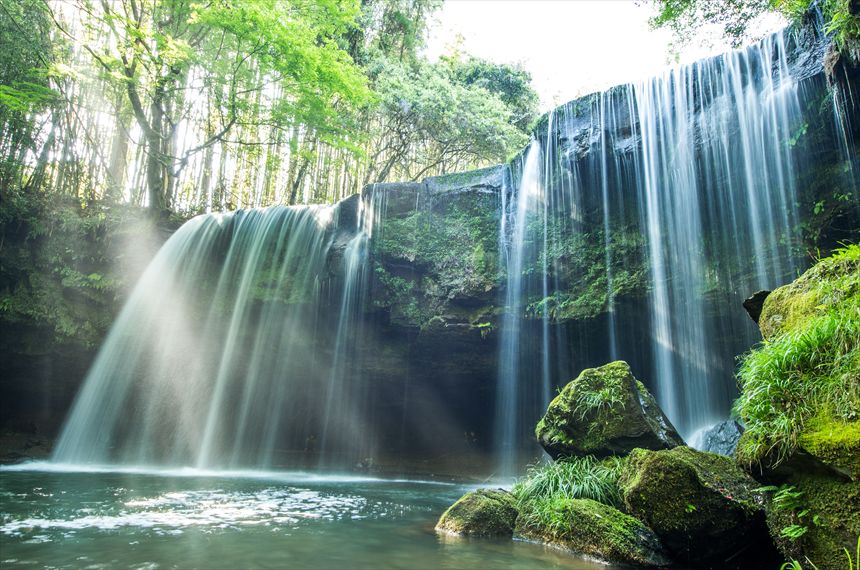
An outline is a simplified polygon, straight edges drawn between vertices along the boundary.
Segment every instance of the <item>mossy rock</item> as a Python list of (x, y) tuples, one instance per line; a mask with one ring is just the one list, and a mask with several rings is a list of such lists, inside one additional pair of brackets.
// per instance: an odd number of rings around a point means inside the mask
[(512, 536), (518, 513), (515, 499), (511, 493), (500, 489), (479, 489), (467, 493), (451, 506), (440, 518), (435, 528), (437, 532), (461, 536)]
[(860, 476), (860, 334), (860, 246), (847, 247), (820, 261), (791, 284), (776, 289), (765, 300), (759, 323), (765, 342), (743, 357), (739, 373), (741, 392), (734, 409), (747, 428), (738, 445), (737, 458), (740, 464), (764, 473), (771, 479), (782, 480), (792, 473), (829, 472), (856, 479)]
[(667, 449), (685, 444), (643, 384), (635, 378), (626, 362), (616, 361), (597, 368), (584, 370), (558, 394), (549, 405), (546, 413), (537, 425), (535, 433), (539, 442), (553, 458), (591, 455), (602, 457), (628, 454), (633, 448), (656, 449)]
[(769, 544), (764, 509), (764, 497), (754, 490), (760, 485), (745, 473), (728, 457), (697, 451), (688, 447), (677, 447), (671, 450), (653, 451), (637, 449), (628, 457), (619, 480), (619, 485), (626, 510), (647, 524), (658, 536), (677, 561), (692, 565), (722, 563), (747, 547), (762, 555), (767, 554), (761, 546)]
[(640, 521), (610, 506), (588, 499), (555, 498), (549, 500), (524, 503), (517, 521), (516, 534), (521, 537), (553, 544), (609, 563), (624, 563), (650, 567), (666, 566), (670, 563), (656, 535)]
[[(815, 475), (795, 477), (792, 481), (793, 492), (800, 494), (794, 503), (787, 506), (776, 501), (770, 500), (767, 507), (767, 523), (774, 541), (786, 560), (809, 561), (820, 570), (842, 570), (848, 568), (845, 548), (854, 557), (860, 532), (860, 482), (839, 480), (835, 478)], [(802, 533), (794, 539), (789, 537), (788, 530)]]
[[(763, 338), (770, 339), (782, 333), (795, 329), (808, 319), (820, 313), (824, 307), (838, 305), (850, 297), (860, 296), (860, 280), (855, 278), (860, 272), (860, 260), (855, 256), (836, 256), (822, 260), (790, 284), (778, 288), (770, 293), (764, 301), (758, 322)], [(844, 286), (822, 287), (823, 283), (836, 283), (841, 281)]]
[(844, 422), (832, 418), (822, 413), (817, 416), (807, 423), (798, 439), (798, 447), (823, 463), (855, 480), (860, 480), (860, 421)]

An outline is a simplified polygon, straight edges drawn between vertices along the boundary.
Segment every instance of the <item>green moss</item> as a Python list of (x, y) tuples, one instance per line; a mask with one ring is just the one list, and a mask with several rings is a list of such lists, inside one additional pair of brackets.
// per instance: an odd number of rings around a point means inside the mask
[(572, 227), (568, 218), (556, 217), (547, 221), (547, 248), (543, 248), (543, 224), (537, 219), (528, 227), (526, 248), (534, 247), (537, 241), (543, 253), (529, 265), (524, 268), (524, 275), (541, 274), (547, 266), (549, 279), (558, 286), (549, 296), (529, 299), (526, 309), (527, 314), (536, 317), (542, 317), (545, 312), (551, 319), (559, 322), (596, 317), (608, 309), (610, 287), (609, 274), (611, 274), (611, 291), (613, 298), (640, 298), (648, 293), (648, 278), (641, 233), (632, 225), (624, 225), (614, 228), (609, 248), (609, 265), (607, 273), (607, 254), (606, 244), (602, 229), (585, 232)]
[(516, 519), (518, 514), (515, 500), (512, 494), (502, 490), (484, 489), (468, 492), (451, 506), (440, 518), (436, 526), (436, 531), (450, 534), (470, 536), (512, 536)]
[[(586, 453), (600, 448), (606, 444), (606, 440), (612, 438), (623, 428), (622, 424), (624, 417), (619, 408), (625, 404), (627, 382), (630, 372), (629, 367), (625, 362), (617, 361), (596, 369), (586, 369), (581, 372), (578, 378), (567, 384), (553, 400), (549, 407), (554, 413), (547, 413), (538, 423), (535, 432), (539, 439), (578, 448)], [(571, 416), (583, 420), (588, 416), (594, 416), (593, 420), (588, 422), (584, 431), (570, 421)]]
[(765, 532), (762, 511), (764, 497), (756, 491), (758, 484), (736, 466), (730, 458), (710, 453), (700, 452), (688, 447), (677, 447), (671, 450), (653, 451), (637, 449), (630, 454), (619, 478), (619, 485), (627, 512), (641, 519), (656, 532), (671, 550), (683, 556), (695, 555), (705, 559), (717, 556), (742, 544), (757, 532)]
[(835, 308), (845, 305), (855, 308), (860, 301), (860, 245), (851, 245), (837, 251), (831, 256), (821, 260), (792, 283), (774, 290), (765, 300), (759, 322), (763, 337), (768, 340), (779, 334), (805, 328), (810, 318), (827, 313)]
[(799, 446), (822, 461), (847, 472), (854, 479), (860, 478), (860, 421), (845, 422), (835, 419), (822, 412), (809, 421), (798, 438)]
[(597, 368), (583, 370), (577, 378), (566, 385), (550, 404), (535, 429), (536, 438), (552, 456), (587, 455), (622, 455), (637, 446), (658, 449), (671, 447), (682, 443), (643, 384), (634, 378), (626, 361), (616, 361)]
[[(655, 517), (664, 512), (667, 524), (684, 524), (680, 521), (672, 521), (680, 511), (686, 512), (686, 505), (691, 504), (698, 508), (696, 495), (704, 491), (713, 492), (713, 498), (719, 502), (726, 499), (752, 511), (760, 509), (763, 504), (763, 497), (755, 491), (757, 484), (737, 466), (730, 458), (717, 454), (698, 451), (684, 445), (669, 450), (655, 451), (636, 449), (629, 455), (622, 471), (619, 484), (626, 499), (634, 499), (638, 488), (640, 495), (645, 492), (644, 485), (648, 486), (647, 492), (655, 494), (655, 506), (659, 506), (659, 511), (654, 511)], [(660, 481), (678, 478), (678, 484), (665, 486), (646, 481), (649, 477), (657, 477)]]
[(588, 499), (577, 499), (560, 496), (532, 501), (523, 506), (517, 521), (516, 534), (526, 537), (560, 545), (571, 550), (611, 562), (624, 562), (651, 566), (668, 564), (668, 560), (662, 554), (658, 539), (642, 522), (607, 505)]
[[(820, 476), (798, 476), (792, 481), (793, 491), (797, 498), (789, 504), (772, 500), (768, 502), (767, 521), (771, 536), (786, 559), (809, 561), (822, 570), (847, 568), (847, 560), (844, 549), (853, 554), (860, 534), (860, 511), (857, 507), (860, 502), (860, 482), (848, 482)], [(792, 538), (786, 529), (803, 529), (797, 538)]]
[(737, 458), (745, 464), (762, 463), (775, 466), (791, 455), (801, 442), (811, 446), (808, 451), (837, 466), (848, 466), (856, 474), (856, 448), (850, 440), (856, 437), (856, 422), (860, 420), (860, 248), (855, 244), (821, 261), (793, 283), (771, 293), (765, 301), (760, 321), (765, 342), (743, 357), (739, 375), (741, 394), (735, 405), (735, 412), (748, 428), (738, 445)]
[[(505, 277), (498, 258), (498, 209), (494, 195), (484, 192), (466, 191), (423, 202), (416, 200), (410, 209), (393, 211), (384, 216), (371, 243), (371, 251), (374, 258), (375, 291), (373, 297), (375, 306), (390, 310), (394, 321), (407, 326), (427, 328), (433, 316), (473, 324), (486, 322), (496, 298), (496, 292)], [(451, 300), (470, 300), (459, 304)]]
[[(116, 243), (129, 234), (144, 233), (142, 225), (146, 223), (142, 210), (131, 207), (96, 203), (82, 204), (74, 200), (55, 197), (49, 200), (41, 194), (23, 195), (8, 191), (0, 202), (0, 322), (10, 330), (16, 331), (3, 346), (4, 350), (12, 352), (31, 348), (18, 346), (24, 339), (23, 329), (50, 331), (55, 343), (70, 343), (86, 348), (92, 348), (100, 342), (117, 310), (116, 298), (126, 284), (117, 266)], [(34, 348), (42, 352), (49, 347), (42, 345)]]

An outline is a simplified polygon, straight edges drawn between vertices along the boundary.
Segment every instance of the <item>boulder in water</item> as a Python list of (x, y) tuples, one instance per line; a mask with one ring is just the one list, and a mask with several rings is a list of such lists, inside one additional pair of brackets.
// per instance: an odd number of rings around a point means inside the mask
[(590, 499), (563, 498), (551, 500), (543, 504), (527, 504), (517, 520), (516, 535), (556, 545), (611, 563), (620, 563), (651, 567), (666, 566), (670, 564), (656, 535), (640, 521), (612, 507)]
[(669, 450), (653, 451), (638, 449), (632, 452), (627, 459), (619, 480), (619, 485), (627, 512), (643, 521), (654, 531), (677, 562), (696, 565), (718, 563), (722, 564), (738, 552), (748, 548), (756, 555), (768, 555), (766, 544), (770, 545), (764, 511), (764, 497), (756, 490), (760, 485), (745, 473), (728, 457), (702, 452), (683, 446)]
[(726, 456), (733, 456), (739, 440), (745, 429), (737, 422), (733, 420), (727, 420), (716, 424), (697, 433), (691, 445), (699, 450)]
[(479, 489), (467, 493), (451, 506), (440, 518), (435, 528), (436, 532), (459, 536), (503, 536), (512, 537), (518, 513), (515, 499), (511, 493), (500, 489)]
[(677, 432), (643, 384), (635, 378), (626, 362), (616, 361), (597, 368), (583, 370), (578, 377), (567, 385), (550, 404), (545, 414), (536, 427), (536, 438), (554, 460), (561, 457), (593, 455), (599, 457), (628, 454), (633, 448), (656, 449), (667, 449), (685, 444)]

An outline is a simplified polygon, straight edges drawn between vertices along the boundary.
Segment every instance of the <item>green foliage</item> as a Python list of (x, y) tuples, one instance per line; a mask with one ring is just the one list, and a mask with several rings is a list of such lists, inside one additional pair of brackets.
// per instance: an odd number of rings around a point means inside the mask
[(742, 44), (747, 38), (749, 25), (762, 14), (774, 8), (774, 0), (654, 0), (658, 13), (650, 19), (650, 25), (654, 28), (669, 28), (680, 45), (688, 44), (705, 25), (714, 24), (720, 27), (724, 36), (736, 47)]
[(106, 235), (116, 236), (117, 232), (133, 228), (141, 213), (132, 208), (94, 206), (82, 207), (80, 203), (7, 189), (0, 204), (0, 269), (0, 325), (21, 336), (13, 342), (25, 342), (25, 331), (45, 330), (49, 333), (42, 349), (48, 349), (52, 344), (70, 342), (90, 349), (100, 342), (116, 312), (115, 300), (124, 283), (114, 271), (115, 254), (110, 250)]
[(825, 0), (818, 2), (806, 0), (653, 0), (659, 13), (650, 20), (652, 28), (669, 28), (680, 45), (688, 44), (705, 25), (719, 25), (723, 34), (735, 47), (750, 39), (750, 26), (758, 18), (767, 12), (778, 12), (795, 24), (800, 22), (814, 5), (821, 9), (825, 22), (825, 31), (832, 36), (840, 49), (860, 38), (860, 19), (856, 7), (852, 8), (852, 0)]
[(842, 480), (819, 475), (800, 475), (792, 478), (792, 485), (766, 486), (763, 490), (772, 494), (767, 510), (768, 525), (774, 541), (789, 561), (787, 568), (850, 568), (855, 564), (849, 549), (854, 550), (860, 536), (860, 513), (855, 506), (860, 498), (860, 483)]
[[(394, 172), (407, 179), (418, 180), (437, 167), (444, 165), (448, 171), (504, 161), (510, 153), (524, 146), (528, 139), (528, 134), (517, 126), (523, 112), (518, 101), (506, 102), (505, 84), (497, 86), (488, 72), (495, 67), (485, 61), (481, 64), (486, 76), (473, 75), (474, 63), (463, 64), (453, 59), (432, 63), (421, 61), (410, 63), (381, 58), (370, 65), (369, 70), (379, 102), (382, 129), (377, 136), (387, 143), (383, 160), (370, 163), (369, 183), (386, 180)], [(520, 82), (517, 97), (535, 95), (527, 84)]]
[(813, 440), (816, 433), (839, 439), (842, 432), (848, 443), (856, 438), (856, 430), (846, 425), (860, 420), (860, 246), (853, 245), (837, 251), (832, 257), (823, 260), (792, 285), (774, 292), (767, 298), (760, 322), (767, 341), (743, 357), (739, 374), (741, 394), (734, 407), (735, 412), (746, 425), (746, 431), (739, 444), (738, 455), (741, 460), (751, 462), (759, 461), (772, 454), (777, 464), (793, 452), (804, 432), (809, 431)]
[(849, 44), (854, 44), (860, 41), (860, 10), (855, 3), (852, 8), (852, 0), (824, 0), (820, 3), (826, 22), (825, 31), (832, 36), (840, 49), (846, 49)]
[[(324, 135), (327, 142), (346, 144), (346, 124), (341, 122), (349, 105), (365, 103), (369, 96), (365, 77), (338, 43), (338, 39), (354, 24), (359, 8), (357, 0), (246, 0), (239, 3), (214, 3), (193, 5), (188, 19), (195, 25), (180, 37), (167, 34), (161, 42), (177, 48), (168, 52), (178, 54), (178, 60), (170, 65), (195, 63), (212, 73), (206, 82), (222, 86), (232, 98), (224, 102), (228, 116), (233, 110), (228, 107), (241, 101), (229, 90), (237, 78), (254, 91), (260, 89), (260, 74), (271, 74), (285, 94), (271, 110), (272, 118), (284, 124), (299, 123)], [(258, 68), (237, 66), (235, 61), (220, 56), (224, 40), (245, 57), (252, 59)], [(196, 33), (211, 35), (211, 43), (205, 42), (200, 50), (188, 51), (184, 37)], [(251, 105), (248, 119), (263, 122), (270, 120), (259, 105)]]
[(615, 457), (600, 461), (591, 456), (583, 456), (563, 459), (549, 464), (535, 465), (529, 467), (526, 477), (517, 481), (512, 491), (521, 506), (533, 504), (531, 511), (540, 516), (542, 509), (551, 508), (555, 501), (566, 498), (571, 499), (588, 498), (607, 505), (618, 506), (621, 501), (617, 483), (623, 460)]
[(451, 62), (457, 79), (467, 85), (483, 88), (490, 93), (497, 95), (508, 108), (510, 113), (507, 121), (528, 135), (538, 115), (539, 97), (531, 86), (531, 77), (529, 73), (521, 68), (505, 64), (498, 64), (475, 58), (469, 58), (463, 63), (455, 61)]
[[(548, 221), (547, 234), (547, 246), (535, 262), (524, 269), (524, 275), (539, 274), (545, 265), (549, 268), (549, 279), (559, 285), (548, 297), (530, 299), (526, 309), (526, 315), (541, 318), (545, 311), (550, 319), (558, 322), (596, 317), (608, 309), (610, 288), (608, 279), (611, 274), (611, 293), (614, 299), (624, 297), (633, 298), (645, 296), (648, 287), (647, 268), (643, 249), (644, 243), (642, 234), (633, 226), (624, 226), (613, 228), (613, 236), (609, 248), (608, 269), (603, 229), (593, 229), (587, 232), (570, 227), (566, 219), (554, 218)], [(529, 226), (526, 237), (526, 248), (543, 241), (543, 228), (541, 223), (540, 227)]]
[[(785, 484), (778, 487), (774, 486), (761, 487), (758, 491), (769, 492), (774, 492), (771, 501), (771, 508), (777, 511), (781, 511), (787, 514), (791, 517), (792, 523), (785, 526), (780, 530), (780, 537), (795, 541), (808, 532), (808, 527), (800, 523), (809, 514), (809, 510), (803, 508), (803, 492), (799, 491), (792, 485)], [(817, 523), (817, 516), (813, 522)]]
[(49, 81), (54, 62), (53, 48), (50, 39), (51, 22), (49, 13), (44, 2), (40, 0), (0, 0), (0, 134), (0, 188), (8, 187), (19, 180), (24, 166), (20, 160), (26, 150), (34, 151), (37, 147), (38, 126), (33, 120), (33, 115), (53, 105), (59, 96)]

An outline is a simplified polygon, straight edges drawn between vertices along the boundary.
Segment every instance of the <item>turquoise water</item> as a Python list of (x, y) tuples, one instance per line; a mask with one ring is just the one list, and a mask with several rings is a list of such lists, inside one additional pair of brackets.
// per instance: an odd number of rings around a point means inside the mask
[(432, 529), (439, 515), (469, 487), (448, 484), (349, 477), (322, 477), (298, 473), (245, 473), (109, 471), (76, 472), (3, 468), (0, 475), (0, 565), (6, 567), (95, 568), (485, 568), (540, 568), (587, 569), (606, 568), (544, 546), (518, 541), (469, 540), (438, 537)]

